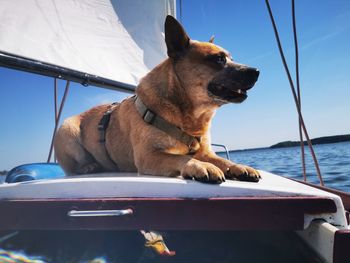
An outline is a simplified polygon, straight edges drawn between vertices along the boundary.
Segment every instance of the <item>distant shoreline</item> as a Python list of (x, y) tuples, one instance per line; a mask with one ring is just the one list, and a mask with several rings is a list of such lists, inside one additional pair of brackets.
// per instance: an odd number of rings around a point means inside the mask
[[(350, 133), (345, 135), (325, 136), (312, 139), (311, 141), (313, 145), (323, 144), (338, 143), (343, 142), (350, 141)], [(245, 149), (229, 150), (229, 153), (247, 151), (263, 150), (268, 149), (284, 148), (301, 146), (300, 145), (300, 141), (283, 141), (267, 147), (249, 148)], [(222, 151), (217, 151), (217, 153), (221, 153), (223, 154), (226, 152)], [(306, 141), (304, 141), (304, 145), (308, 145)]]
[[(313, 145), (324, 144), (334, 143), (350, 141), (350, 134), (346, 134), (348, 135), (344, 135), (326, 136), (320, 137), (312, 139), (311, 138), (311, 142)], [(270, 148), (284, 148), (289, 147), (300, 146), (300, 141), (282, 141), (284, 142), (280, 142), (269, 147)], [(307, 145), (307, 143), (305, 140), (302, 144)]]

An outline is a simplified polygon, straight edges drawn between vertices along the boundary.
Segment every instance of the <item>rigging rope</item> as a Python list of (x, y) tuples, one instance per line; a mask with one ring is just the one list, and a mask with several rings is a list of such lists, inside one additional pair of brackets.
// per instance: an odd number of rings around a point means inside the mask
[(47, 163), (49, 163), (50, 162), (53, 150), (53, 146), (55, 137), (57, 130), (61, 115), (67, 95), (69, 90), (70, 82), (71, 81), (67, 80), (66, 83), (64, 94), (60, 105), (57, 117), (55, 120), (55, 124), (54, 129), (50, 146), (50, 148), (48, 156)]
[[(292, 0), (292, 11), (293, 31), (294, 38), (295, 54), (295, 68), (296, 78), (297, 94), (299, 107), (301, 110), (301, 94), (300, 90), (299, 71), (299, 58), (298, 45), (296, 29), (295, 7), (295, 2), (296, 1)], [(299, 119), (298, 126), (299, 130), (299, 134), (301, 151), (301, 157), (303, 173), (303, 178), (305, 182), (306, 180), (306, 171), (305, 158), (304, 143), (303, 138), (302, 127), (300, 117)]]
[[(57, 78), (54, 78), (54, 109), (55, 119), (55, 123), (56, 123), (58, 116), (58, 112), (57, 97)], [(56, 154), (54, 150), (54, 162), (56, 162)]]
[[(292, 93), (298, 114), (299, 118), (299, 120), (302, 130), (304, 133), (314, 162), (318, 177), (319, 180), (321, 185), (324, 186), (324, 184), (321, 173), (315, 153), (310, 139), (303, 118), (301, 111), (300, 102), (296, 93), (294, 85), (284, 54), (281, 44), (278, 32), (272, 12), (269, 2), (269, 0), (265, 0), (265, 1), (269, 14), (273, 28), (278, 47), (279, 51), (283, 64), (285, 70), (287, 75)], [(297, 46), (297, 42), (295, 37), (295, 43)], [(294, 33), (296, 36), (296, 31)], [(294, 1), (292, 4), (294, 5)], [(295, 17), (294, 15), (294, 19), (295, 21)], [(294, 13), (294, 8), (293, 11)]]

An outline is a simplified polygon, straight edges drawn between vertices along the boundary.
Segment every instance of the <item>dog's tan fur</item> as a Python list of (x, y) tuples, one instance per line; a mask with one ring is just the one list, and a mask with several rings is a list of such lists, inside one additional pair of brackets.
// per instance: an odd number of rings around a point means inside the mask
[[(231, 63), (229, 54), (221, 48), (211, 43), (191, 41), (185, 53), (180, 59), (171, 54), (171, 43), (167, 43), (169, 58), (155, 68), (142, 79), (136, 91), (137, 96), (154, 112), (169, 122), (179, 127), (188, 134), (201, 137), (199, 149), (194, 155), (189, 155), (189, 147), (153, 126), (144, 122), (135, 107), (133, 98), (129, 98), (120, 103), (112, 112), (109, 126), (106, 132), (106, 144), (99, 143), (98, 123), (109, 105), (97, 106), (81, 114), (67, 119), (58, 130), (55, 141), (55, 148), (57, 159), (67, 174), (75, 174), (102, 171), (114, 171), (116, 163), (120, 171), (137, 172), (147, 174), (166, 176), (176, 176), (181, 175), (186, 178), (193, 178), (204, 181), (215, 182), (221, 182), (228, 178), (233, 179), (238, 178), (242, 175), (248, 180), (257, 180), (261, 177), (256, 170), (247, 166), (236, 164), (217, 156), (211, 149), (209, 131), (212, 118), (220, 104), (208, 95), (207, 86), (219, 70), (208, 64), (205, 59), (209, 55), (214, 55), (220, 52), (226, 54)], [(177, 34), (170, 28), (171, 34)], [(170, 23), (175, 23), (172, 19)]]

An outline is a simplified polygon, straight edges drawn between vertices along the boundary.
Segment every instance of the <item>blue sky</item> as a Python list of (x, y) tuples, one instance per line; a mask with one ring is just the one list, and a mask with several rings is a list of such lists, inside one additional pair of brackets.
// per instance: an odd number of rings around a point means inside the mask
[[(215, 43), (229, 50), (236, 61), (259, 68), (261, 72), (259, 80), (244, 103), (239, 105), (233, 104), (227, 105), (219, 109), (213, 122), (212, 129), (212, 142), (226, 144), (229, 149), (238, 149), (269, 146), (280, 141), (298, 139), (297, 116), (288, 81), (282, 66), (264, 1), (258, 0), (222, 1), (182, 0), (182, 22), (191, 38), (207, 42), (211, 35), (215, 35)], [(312, 138), (322, 136), (350, 133), (350, 1), (315, 0), (306, 1), (296, 0), (296, 9), (300, 57), (300, 74), (302, 93), (302, 106), (306, 125)], [(53, 79), (23, 72), (0, 68), (0, 169), (9, 169), (19, 164), (30, 162), (46, 161), (52, 134), (54, 116), (53, 109)], [(73, 84), (63, 114), (63, 118), (79, 113), (97, 104), (119, 100), (129, 95), (92, 87), (84, 87), (78, 84)], [(282, 42), (290, 68), (294, 75), (294, 53), (291, 17), (291, 6), (289, 1), (270, 0), (271, 5), (280, 33)], [(62, 94), (65, 82), (60, 83), (60, 94)]]

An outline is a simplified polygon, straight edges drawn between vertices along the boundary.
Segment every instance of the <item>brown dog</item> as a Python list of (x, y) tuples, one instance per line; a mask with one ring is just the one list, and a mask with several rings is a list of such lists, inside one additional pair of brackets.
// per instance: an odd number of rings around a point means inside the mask
[[(131, 97), (116, 105), (104, 105), (95, 107), (81, 114), (67, 119), (58, 130), (55, 140), (55, 147), (57, 159), (67, 174), (76, 174), (109, 171), (137, 172), (144, 174), (167, 176), (181, 176), (207, 182), (223, 182), (225, 178), (252, 181), (258, 181), (260, 177), (259, 172), (250, 167), (233, 163), (216, 155), (211, 149), (209, 131), (211, 120), (217, 108), (222, 105), (230, 102), (241, 103), (247, 98), (246, 91), (254, 86), (260, 72), (256, 69), (235, 63), (227, 51), (211, 43), (190, 40), (183, 28), (173, 17), (167, 16), (165, 24), (165, 38), (169, 58), (156, 67), (142, 79), (136, 91), (137, 97)], [(100, 142), (101, 132), (97, 131), (100, 121), (106, 111), (111, 114), (109, 124), (105, 131), (105, 143)]]

